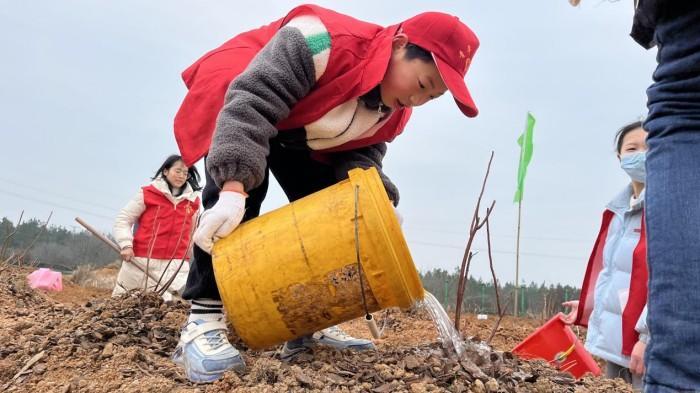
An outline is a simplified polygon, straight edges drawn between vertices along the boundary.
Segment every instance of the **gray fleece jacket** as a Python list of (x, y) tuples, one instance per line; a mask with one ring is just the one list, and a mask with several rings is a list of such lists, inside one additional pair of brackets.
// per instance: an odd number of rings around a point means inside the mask
[[(264, 178), (270, 149), (269, 140), (277, 135), (278, 131), (275, 125), (290, 114), (291, 108), (311, 90), (325, 69), (323, 53), (319, 53), (318, 41), (311, 42), (304, 30), (290, 23), (279, 31), (256, 56), (245, 70), (229, 86), (222, 109), (218, 116), (215, 131), (206, 162), (207, 169), (218, 186), (222, 186), (225, 181), (234, 180), (242, 182), (246, 190), (254, 189), (261, 184)], [(330, 153), (330, 164), (334, 167), (338, 181), (345, 179), (350, 169), (376, 167), (380, 174), (390, 199), (398, 205), (399, 195), (397, 188), (382, 171), (382, 161), (387, 149), (385, 142), (350, 151)], [(377, 111), (367, 111), (360, 102), (355, 105), (348, 124), (341, 122), (339, 127), (327, 126), (328, 139), (337, 138), (357, 124), (357, 118), (364, 118), (369, 126), (376, 126), (380, 117), (373, 119)], [(359, 132), (367, 128), (361, 123)], [(318, 39), (318, 33), (313, 38)]]

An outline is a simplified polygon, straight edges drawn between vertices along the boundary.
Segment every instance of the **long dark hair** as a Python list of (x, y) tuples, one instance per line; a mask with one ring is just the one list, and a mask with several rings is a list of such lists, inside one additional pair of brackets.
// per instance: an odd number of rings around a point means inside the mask
[[(169, 156), (155, 173), (155, 175), (150, 179), (154, 180), (159, 177), (162, 177), (166, 182), (171, 190), (172, 192), (172, 185), (168, 181), (163, 175), (163, 171), (171, 169), (174, 164), (178, 161), (182, 161), (182, 156), (174, 154)], [(194, 165), (188, 168), (188, 176), (187, 181), (190, 185), (194, 191), (198, 191), (203, 188), (199, 185), (200, 177), (198, 171)]]
[(625, 136), (630, 132), (638, 128), (642, 128), (642, 121), (638, 120), (627, 124), (621, 128), (616, 132), (615, 139), (616, 152), (619, 154), (621, 153), (621, 150)]

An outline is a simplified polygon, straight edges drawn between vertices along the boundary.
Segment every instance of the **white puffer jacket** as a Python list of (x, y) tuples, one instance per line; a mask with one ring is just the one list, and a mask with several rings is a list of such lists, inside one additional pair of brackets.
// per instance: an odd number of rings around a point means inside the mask
[[(153, 259), (134, 257), (131, 262), (123, 262), (116, 281), (112, 296), (117, 296), (129, 290), (141, 288), (154, 289), (160, 280), (161, 285), (175, 275), (171, 284), (170, 289), (181, 293), (185, 286), (189, 270), (189, 261), (184, 261), (181, 265), (179, 260), (173, 261), (151, 258)], [(139, 189), (138, 193), (132, 198), (116, 217), (113, 229), (113, 234), (120, 248), (133, 246), (134, 226), (146, 208), (144, 201), (143, 190)], [(172, 195), (166, 182), (160, 177), (150, 183), (160, 191), (175, 205), (185, 199), (195, 201), (200, 193), (195, 191), (187, 183), (182, 193), (176, 197)], [(162, 295), (165, 300), (173, 299), (171, 293), (166, 292)], [(193, 228), (196, 223), (197, 214), (193, 214)], [(146, 269), (152, 278), (147, 279), (144, 273)]]
[[(630, 184), (608, 204), (607, 208), (614, 213), (607, 235), (603, 252), (603, 268), (598, 277), (595, 288), (595, 304), (588, 323), (588, 331), (585, 346), (588, 351), (594, 355), (624, 367), (629, 367), (629, 357), (622, 355), (622, 314), (626, 304), (629, 291), (634, 251), (640, 239), (641, 231), (642, 210), (644, 202), (644, 191), (637, 200), (632, 200), (633, 192)], [(642, 335), (648, 335), (648, 330), (646, 324), (646, 306), (637, 324), (636, 330)]]

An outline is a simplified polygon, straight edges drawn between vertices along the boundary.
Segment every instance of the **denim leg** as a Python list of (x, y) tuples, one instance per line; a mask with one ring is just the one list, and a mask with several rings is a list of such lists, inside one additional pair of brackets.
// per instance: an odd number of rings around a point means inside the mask
[(646, 393), (700, 391), (700, 4), (693, 1), (676, 3), (688, 8), (680, 12), (673, 13), (658, 23), (655, 37), (659, 44), (658, 67), (654, 74), (655, 83), (647, 90), (649, 115), (644, 127), (649, 131), (647, 161), (646, 208), (649, 278), (648, 323), (651, 338), (645, 354), (646, 373), (645, 377)]
[(646, 384), (651, 387), (658, 384), (659, 391), (649, 387), (647, 392), (664, 392), (663, 386), (678, 390), (700, 390), (700, 155), (700, 121), (695, 132), (679, 132), (660, 138), (649, 137), (649, 145), (646, 202), (648, 237), (649, 288), (648, 321), (651, 338), (646, 353)]

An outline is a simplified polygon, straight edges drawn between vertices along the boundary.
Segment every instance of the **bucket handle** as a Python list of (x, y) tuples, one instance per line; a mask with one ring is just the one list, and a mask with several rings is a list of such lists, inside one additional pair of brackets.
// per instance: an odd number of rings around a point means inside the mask
[(379, 330), (379, 329), (374, 318), (371, 314), (367, 314), (365, 317), (365, 321), (372, 335), (375, 339), (380, 339), (382, 335), (383, 332)]
[(355, 185), (355, 194), (354, 192), (355, 199), (354, 222), (355, 242), (356, 260), (358, 271), (361, 293), (362, 300), (365, 313), (367, 320), (371, 319), (371, 316), (368, 310), (367, 302), (366, 301), (362, 267), (360, 259), (360, 251), (359, 228), (359, 185)]
[(561, 365), (575, 349), (575, 342), (565, 351), (557, 353), (551, 363), (559, 365)]
[(355, 214), (354, 219), (355, 241), (356, 261), (357, 265), (362, 299), (365, 315), (365, 321), (372, 335), (376, 339), (381, 339), (384, 330), (384, 326), (380, 331), (372, 314), (369, 312), (366, 300), (363, 276), (363, 271), (360, 259), (359, 221), (359, 185), (355, 185), (355, 191), (354, 195), (355, 199)]

